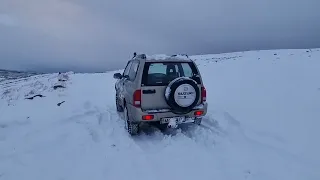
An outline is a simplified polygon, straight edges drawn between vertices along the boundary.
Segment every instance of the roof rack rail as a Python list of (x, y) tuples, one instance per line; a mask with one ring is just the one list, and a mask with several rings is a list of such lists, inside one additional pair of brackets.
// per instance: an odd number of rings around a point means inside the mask
[(147, 59), (146, 58), (146, 54), (138, 54), (135, 52), (134, 51), (134, 55), (132, 59), (135, 58)]
[(179, 55), (180, 56), (186, 56), (188, 58), (190, 57), (186, 54), (174, 54), (176, 55), (172, 55), (171, 57), (175, 57)]

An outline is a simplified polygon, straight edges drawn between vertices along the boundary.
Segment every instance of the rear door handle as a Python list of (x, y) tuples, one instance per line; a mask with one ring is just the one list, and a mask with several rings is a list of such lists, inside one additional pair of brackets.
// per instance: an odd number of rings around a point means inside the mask
[(156, 90), (154, 89), (150, 89), (148, 90), (143, 90), (143, 94), (152, 94), (156, 93)]

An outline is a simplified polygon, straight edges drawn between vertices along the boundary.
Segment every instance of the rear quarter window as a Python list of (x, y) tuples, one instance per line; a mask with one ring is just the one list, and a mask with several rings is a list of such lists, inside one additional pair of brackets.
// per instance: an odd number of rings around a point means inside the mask
[(132, 62), (132, 63), (128, 76), (129, 74), (129, 79), (132, 81), (134, 81), (136, 77), (137, 71), (139, 66), (139, 62), (137, 61), (136, 61)]

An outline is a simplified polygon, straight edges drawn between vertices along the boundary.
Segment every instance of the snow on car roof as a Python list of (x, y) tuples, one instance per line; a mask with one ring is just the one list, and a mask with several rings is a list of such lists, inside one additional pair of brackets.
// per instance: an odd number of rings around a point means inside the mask
[(180, 60), (188, 61), (192, 61), (191, 59), (186, 56), (182, 55), (177, 55), (171, 56), (164, 54), (155, 54), (153, 55), (146, 55), (146, 60), (149, 61), (156, 61), (160, 60), (161, 61), (177, 61), (175, 60), (182, 61)]

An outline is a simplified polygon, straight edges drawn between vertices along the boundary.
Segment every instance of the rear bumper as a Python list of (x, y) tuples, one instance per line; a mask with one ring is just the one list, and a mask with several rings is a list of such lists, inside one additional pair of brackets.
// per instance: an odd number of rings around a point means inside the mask
[[(131, 105), (128, 105), (128, 110), (132, 121), (141, 122), (149, 122), (160, 121), (161, 118), (177, 117), (182, 116), (193, 118), (205, 116), (207, 113), (207, 108), (208, 104), (206, 102), (204, 103), (199, 105), (194, 108), (193, 109), (191, 112), (184, 114), (175, 114), (169, 109), (150, 110), (142, 110), (141, 108), (137, 108)], [(144, 120), (143, 121), (142, 116), (147, 115), (152, 115), (150, 114), (154, 115), (154, 119), (150, 120)], [(194, 115), (194, 112), (199, 110), (203, 111), (203, 115), (199, 116)]]

